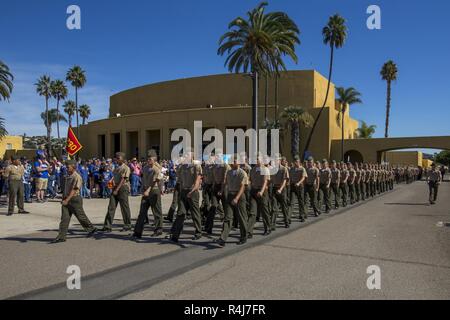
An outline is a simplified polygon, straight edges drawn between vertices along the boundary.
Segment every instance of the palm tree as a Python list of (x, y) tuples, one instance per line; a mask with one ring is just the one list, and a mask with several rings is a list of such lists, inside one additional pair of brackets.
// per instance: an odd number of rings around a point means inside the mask
[(68, 122), (70, 127), (72, 127), (72, 119), (75, 114), (76, 106), (74, 101), (70, 100), (69, 100), (65, 102), (63, 106), (64, 111), (68, 116)]
[(89, 106), (85, 104), (81, 106), (80, 106), (79, 110), (80, 116), (81, 117), (83, 121), (82, 120), (82, 125), (85, 125), (87, 120), (91, 114), (91, 110)]
[(283, 56), (290, 56), (296, 64), (298, 59), (295, 53), (295, 45), (300, 43), (299, 36), (299, 30), (296, 24), (290, 19), (286, 13), (280, 12), (265, 13), (266, 2), (263, 2), (254, 9), (247, 13), (247, 19), (239, 17), (233, 20), (228, 27), (229, 31), (222, 36), (219, 41), (218, 55), (228, 54), (224, 65), (228, 65), (229, 72), (251, 72), (253, 83), (252, 115), (253, 129), (258, 130), (258, 96), (259, 76), (264, 74), (277, 73), (281, 70), (287, 70), (283, 61)]
[(344, 145), (345, 127), (344, 129), (345, 121), (345, 114), (349, 106), (362, 103), (361, 94), (352, 87), (346, 89), (342, 87), (337, 88), (338, 97), (337, 101), (339, 102), (341, 108), (340, 111), (340, 117), (342, 122), (341, 127), (342, 132), (341, 145), (341, 158), (344, 162)]
[(330, 57), (329, 69), (328, 82), (327, 89), (324, 102), (317, 117), (314, 122), (312, 129), (306, 142), (305, 146), (304, 155), (309, 148), (309, 147), (316, 128), (320, 118), (326, 106), (328, 100), (333, 69), (334, 53), (334, 49), (342, 48), (344, 44), (347, 37), (347, 28), (345, 24), (345, 19), (339, 15), (335, 14), (329, 18), (327, 25), (323, 28), (322, 33), (323, 37), (323, 41), (325, 45), (329, 45), (331, 50)]
[(314, 120), (314, 118), (307, 112), (306, 112), (304, 108), (296, 106), (290, 106), (285, 108), (281, 114), (281, 117), (286, 120), (287, 124), (291, 129), (291, 154), (293, 158), (299, 155), (300, 149), (300, 125), (303, 125), (305, 127), (310, 127)]
[(0, 101), (3, 100), (9, 101), (9, 99), (13, 89), (13, 82), (14, 78), (7, 65), (0, 60)]
[(371, 139), (376, 130), (377, 125), (371, 125), (369, 126), (365, 121), (361, 121), (361, 125), (360, 126), (357, 130), (358, 138), (363, 139)]
[[(51, 109), (49, 110), (41, 113), (41, 118), (44, 122), (45, 127), (46, 125), (47, 131), (47, 137), (51, 136), (52, 129), (52, 125), (55, 123), (59, 123), (59, 121), (67, 122), (67, 120), (63, 115), (59, 113), (57, 109)], [(50, 140), (50, 144), (49, 144), (51, 147), (51, 137)]]
[(72, 68), (68, 70), (66, 77), (66, 81), (72, 82), (71, 83), (71, 84), (75, 89), (75, 97), (76, 113), (76, 117), (77, 133), (78, 135), (79, 120), (78, 99), (78, 89), (82, 88), (86, 83), (87, 81), (86, 77), (85, 72), (80, 66), (75, 66)]
[(386, 138), (390, 137), (389, 136), (388, 132), (389, 128), (390, 112), (391, 104), (391, 82), (397, 80), (398, 72), (397, 65), (391, 60), (390, 60), (384, 64), (380, 73), (383, 81), (384, 79), (387, 83), (387, 91), (386, 114), (385, 137)]
[[(45, 99), (45, 104), (46, 102), (44, 116), (48, 116), (49, 115), (48, 110), (48, 104), (49, 100), (52, 95), (51, 86), (51, 80), (49, 76), (44, 75), (39, 78), (37, 83), (35, 84), (36, 86), (36, 91), (39, 95), (44, 97)], [(50, 142), (51, 144), (50, 137), (50, 132), (48, 126), (46, 126), (47, 128), (47, 149), (49, 156), (50, 154), (51, 150)], [(48, 124), (49, 120), (47, 117), (46, 124), (47, 122)]]
[[(67, 87), (62, 80), (56, 80), (51, 83), (51, 90), (53, 98), (55, 98), (57, 102), (57, 106), (56, 108), (58, 116), (57, 119), (59, 119), (59, 115), (60, 113), (59, 109), (60, 101), (66, 99), (68, 94), (68, 90)], [(57, 134), (59, 140), (60, 138), (60, 130), (59, 121), (57, 121)]]
[(4, 119), (5, 118), (0, 117), (0, 140), (6, 136), (8, 135), (8, 133), (5, 126)]

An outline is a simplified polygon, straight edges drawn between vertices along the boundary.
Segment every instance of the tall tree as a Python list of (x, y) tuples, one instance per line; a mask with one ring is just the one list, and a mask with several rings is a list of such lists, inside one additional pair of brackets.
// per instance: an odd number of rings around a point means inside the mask
[[(13, 88), (13, 82), (14, 78), (8, 66), (0, 60), (0, 101), (4, 100), (9, 101)], [(1, 139), (7, 135), (8, 133), (5, 126), (5, 122), (4, 118), (0, 117), (0, 139)]]
[(6, 130), (5, 121), (4, 123), (4, 118), (0, 117), (0, 140), (6, 136), (8, 135), (8, 131)]
[(346, 89), (342, 87), (337, 88), (338, 97), (337, 101), (339, 102), (341, 109), (340, 107), (341, 128), (342, 132), (341, 141), (341, 160), (344, 161), (344, 151), (345, 129), (345, 114), (350, 105), (362, 103), (361, 94), (352, 87)]
[(361, 125), (360, 126), (357, 130), (358, 138), (363, 139), (368, 139), (372, 138), (376, 130), (376, 125), (371, 125), (369, 126), (365, 121), (361, 121)]
[(330, 53), (330, 58), (328, 80), (327, 90), (323, 104), (315, 120), (305, 145), (304, 155), (309, 148), (318, 123), (328, 101), (329, 94), (333, 68), (334, 58), (334, 50), (343, 47), (347, 37), (347, 28), (345, 24), (345, 19), (339, 15), (335, 14), (329, 18), (327, 25), (322, 30), (323, 41), (325, 45), (329, 45), (331, 50)]
[(85, 125), (87, 120), (91, 114), (91, 110), (89, 106), (85, 104), (81, 106), (80, 106), (79, 110), (80, 116), (82, 119), (82, 125)]
[(13, 82), (14, 78), (8, 66), (0, 60), (0, 101), (3, 100), (9, 101), (10, 96), (13, 90)]
[(281, 114), (281, 116), (287, 123), (291, 130), (291, 153), (292, 157), (299, 156), (300, 148), (300, 126), (302, 125), (305, 127), (310, 127), (314, 120), (314, 119), (304, 108), (296, 106), (290, 106), (285, 108)]
[(385, 137), (386, 138), (390, 137), (389, 136), (389, 122), (390, 118), (391, 100), (391, 87), (392, 81), (398, 80), (397, 79), (398, 75), (398, 71), (397, 66), (391, 59), (382, 66), (382, 68), (380, 73), (383, 81), (384, 79), (387, 83), (387, 91), (386, 114)]
[(83, 88), (87, 81), (85, 71), (79, 66), (75, 66), (72, 68), (68, 70), (66, 77), (66, 81), (69, 81), (71, 84), (75, 89), (75, 99), (76, 111), (76, 115), (77, 135), (79, 132), (79, 120), (78, 99), (78, 89)]
[(76, 106), (74, 101), (70, 100), (69, 100), (65, 102), (63, 106), (64, 111), (68, 116), (68, 122), (70, 127), (72, 127), (72, 121), (73, 117), (75, 114)]
[[(39, 78), (37, 83), (35, 84), (36, 86), (36, 91), (39, 95), (44, 97), (45, 99), (45, 109), (44, 116), (48, 117), (49, 113), (48, 114), (49, 106), (48, 108), (49, 100), (52, 95), (51, 84), (51, 80), (49, 76), (44, 75)], [(47, 149), (48, 155), (50, 155), (51, 149), (50, 132), (48, 126), (46, 126), (47, 130)], [(47, 122), (48, 124), (49, 120), (47, 117), (46, 124)]]
[[(56, 80), (51, 82), (51, 90), (53, 98), (56, 99), (57, 103), (57, 108), (56, 106), (57, 114), (57, 119), (59, 119), (60, 112), (60, 101), (66, 99), (68, 94), (68, 90), (66, 85), (65, 84), (62, 80)], [(60, 131), (59, 120), (57, 122), (57, 134), (59, 140), (60, 138)]]
[[(45, 126), (46, 126), (48, 134), (51, 138), (52, 127), (54, 123), (59, 123), (59, 121), (67, 122), (67, 120), (63, 115), (58, 113), (57, 109), (51, 109), (46, 112), (42, 112), (41, 114), (41, 118), (43, 121)], [(50, 142), (51, 144), (51, 139)]]
[[(281, 70), (286, 70), (283, 58), (289, 55), (295, 62), (299, 61), (295, 52), (295, 45), (300, 43), (299, 36), (299, 30), (296, 24), (290, 19), (286, 13), (280, 12), (265, 13), (266, 2), (263, 2), (254, 9), (247, 13), (247, 19), (239, 17), (233, 20), (228, 27), (229, 31), (224, 34), (220, 39), (218, 53), (220, 55), (227, 55), (225, 63), (228, 68), (229, 72), (251, 72), (253, 83), (252, 115), (253, 129), (258, 130), (258, 108), (259, 76), (270, 73), (277, 73)], [(254, 153), (255, 149), (250, 152)]]

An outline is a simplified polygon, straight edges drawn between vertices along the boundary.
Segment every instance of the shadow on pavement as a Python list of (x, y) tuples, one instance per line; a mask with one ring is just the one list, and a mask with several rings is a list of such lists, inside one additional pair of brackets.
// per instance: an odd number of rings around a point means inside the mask
[(397, 205), (414, 206), (430, 206), (430, 204), (428, 203), (385, 203), (385, 205)]

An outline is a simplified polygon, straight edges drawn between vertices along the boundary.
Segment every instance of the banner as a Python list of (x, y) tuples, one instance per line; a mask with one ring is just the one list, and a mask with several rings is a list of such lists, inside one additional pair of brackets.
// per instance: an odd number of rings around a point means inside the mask
[(67, 138), (67, 143), (66, 150), (69, 156), (73, 156), (80, 151), (83, 147), (80, 143), (78, 139), (73, 131), (71, 127), (69, 127)]

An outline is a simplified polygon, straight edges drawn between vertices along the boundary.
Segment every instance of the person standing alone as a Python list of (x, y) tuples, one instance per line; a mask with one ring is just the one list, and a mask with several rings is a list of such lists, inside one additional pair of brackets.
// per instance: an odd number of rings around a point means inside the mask
[(7, 216), (11, 216), (14, 212), (14, 208), (16, 201), (19, 210), (19, 214), (28, 214), (29, 212), (25, 211), (24, 206), (24, 186), (23, 181), (25, 170), (19, 159), (14, 156), (11, 159), (12, 163), (5, 169), (3, 175), (8, 182), (9, 186), (9, 201), (8, 212)]

